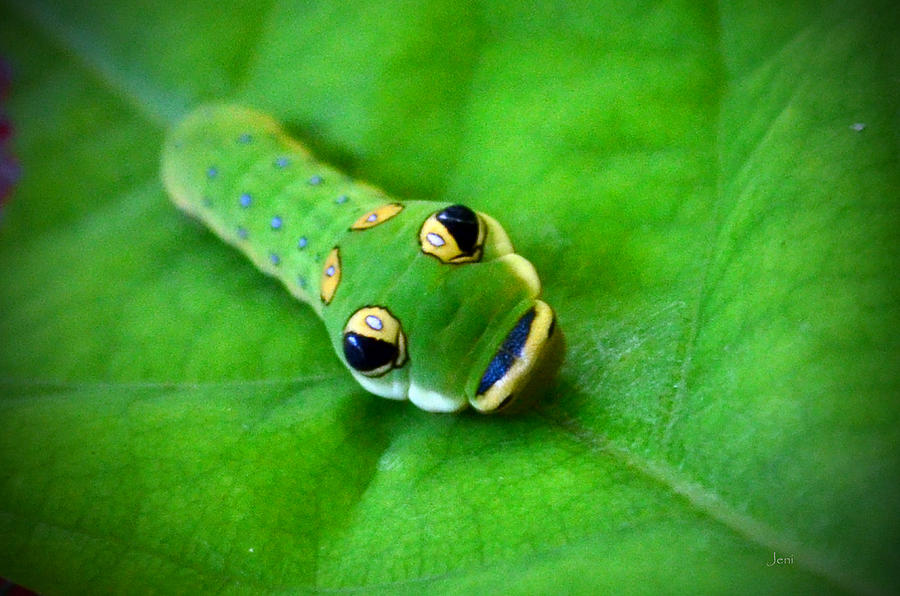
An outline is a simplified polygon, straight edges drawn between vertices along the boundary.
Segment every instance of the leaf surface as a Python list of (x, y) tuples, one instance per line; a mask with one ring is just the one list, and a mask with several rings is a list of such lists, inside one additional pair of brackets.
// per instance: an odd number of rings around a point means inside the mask
[[(0, 10), (0, 49), (15, 73), (7, 105), (23, 175), (0, 220), (0, 471), (0, 575), (45, 593), (100, 591), (512, 593), (573, 592), (881, 593), (897, 590), (898, 550), (898, 278), (898, 17), (890, 3), (797, 2), (774, 6), (598, 1), (526, 8), (513, 3), (273, 2), (247, 6), (188, 0), (169, 6), (132, 2), (6, 2)], [(554, 386), (535, 410), (517, 418), (433, 415), (365, 394), (341, 367), (315, 314), (168, 203), (157, 175), (163, 131), (194, 105), (222, 98), (270, 111), (322, 157), (400, 197), (459, 201), (496, 216), (538, 270), (568, 342), (567, 359)]]

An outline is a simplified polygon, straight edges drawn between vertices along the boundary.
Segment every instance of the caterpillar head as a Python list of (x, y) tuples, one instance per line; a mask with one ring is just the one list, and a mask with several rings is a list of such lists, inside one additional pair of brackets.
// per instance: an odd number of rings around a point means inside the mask
[(561, 359), (563, 348), (552, 309), (539, 298), (541, 287), (532, 263), (514, 252), (504, 229), (492, 218), (457, 204), (435, 208), (435, 203), (411, 202), (383, 206), (360, 216), (324, 263), (322, 282), (324, 317), (339, 355), (363, 387), (375, 394), (396, 399), (408, 399), (428, 411), (457, 411), (469, 405), (482, 413), (508, 411), (535, 395)]

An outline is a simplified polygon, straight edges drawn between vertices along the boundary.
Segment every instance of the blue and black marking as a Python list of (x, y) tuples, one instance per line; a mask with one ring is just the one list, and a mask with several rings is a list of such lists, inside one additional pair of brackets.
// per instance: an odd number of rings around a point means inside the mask
[(521, 317), (515, 326), (510, 332), (488, 366), (478, 386), (477, 395), (481, 395), (488, 391), (493, 385), (505, 377), (517, 359), (521, 358), (525, 346), (530, 334), (532, 325), (537, 311), (533, 308)]

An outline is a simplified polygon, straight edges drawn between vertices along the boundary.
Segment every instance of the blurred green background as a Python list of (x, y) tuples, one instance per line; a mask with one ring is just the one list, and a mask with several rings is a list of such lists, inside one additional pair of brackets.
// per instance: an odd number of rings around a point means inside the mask
[[(900, 512), (898, 497), (898, 287), (900, 20), (895, 2), (722, 3), (622, 1), (537, 3), (374, 0), (355, 2), (72, 1), (24, 0), (0, 4), (0, 49), (13, 74), (3, 108), (15, 128), (9, 147), (23, 170), (0, 225), (0, 575), (42, 592), (369, 592), (889, 593), (898, 591)], [(515, 419), (435, 415), (366, 395), (341, 368), (314, 313), (169, 204), (157, 175), (163, 131), (196, 104), (226, 99), (268, 111), (325, 159), (399, 197), (457, 201), (495, 215), (540, 273), (569, 345), (565, 366), (537, 409)]]

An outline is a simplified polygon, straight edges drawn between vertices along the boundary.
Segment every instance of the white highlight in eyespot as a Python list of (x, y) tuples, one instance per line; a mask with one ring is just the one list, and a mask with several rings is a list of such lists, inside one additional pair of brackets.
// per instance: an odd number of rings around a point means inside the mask
[(368, 315), (365, 319), (366, 324), (372, 329), (378, 331), (382, 330), (383, 326), (382, 320), (376, 316), (372, 315)]
[(429, 243), (436, 247), (441, 247), (445, 245), (445, 241), (439, 234), (433, 233), (427, 233), (426, 237)]
[(366, 221), (371, 222), (372, 222), (376, 221), (378, 217), (376, 213), (371, 213), (366, 219)]
[(326, 273), (327, 276), (330, 277), (334, 276), (335, 272), (335, 267), (332, 265), (327, 268)]

